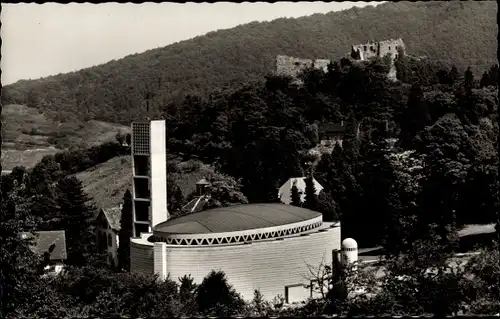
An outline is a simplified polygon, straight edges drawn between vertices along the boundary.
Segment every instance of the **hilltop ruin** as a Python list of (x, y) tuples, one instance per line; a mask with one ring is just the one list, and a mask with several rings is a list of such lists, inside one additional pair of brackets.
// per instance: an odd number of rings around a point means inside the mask
[[(391, 59), (391, 67), (388, 76), (389, 79), (396, 80), (396, 70), (394, 64), (394, 60), (397, 56), (399, 48), (403, 50), (404, 54), (406, 54), (406, 48), (402, 38), (379, 41), (372, 41), (362, 44), (352, 45), (350, 54), (347, 54), (352, 60), (363, 61), (373, 58), (381, 58), (387, 55), (389, 55)], [(303, 71), (308, 68), (323, 69), (326, 73), (328, 64), (330, 63), (330, 59), (305, 59), (287, 56), (285, 55), (278, 55), (276, 61), (276, 74), (282, 76), (287, 76), (296, 77)]]

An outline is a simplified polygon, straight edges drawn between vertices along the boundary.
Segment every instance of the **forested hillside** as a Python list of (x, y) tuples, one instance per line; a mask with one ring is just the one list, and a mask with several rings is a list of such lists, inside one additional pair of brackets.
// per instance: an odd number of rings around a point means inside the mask
[(153, 114), (159, 114), (158, 109), (173, 100), (180, 100), (188, 93), (202, 94), (229, 85), (237, 86), (242, 84), (261, 80), (264, 75), (273, 71), (277, 53), (307, 58), (328, 58), (336, 60), (350, 52), (350, 44), (363, 43), (370, 39), (403, 38), (409, 53), (418, 56), (426, 56), (445, 63), (455, 64), (460, 72), (470, 65), (474, 74), (478, 76), (492, 64), (496, 64), (497, 36), (497, 4), (492, 1), (444, 2), (406, 2), (386, 3), (376, 7), (356, 8), (340, 12), (313, 15), (296, 19), (279, 19), (269, 22), (247, 24), (230, 29), (213, 32), (191, 39), (76, 72), (35, 80), (21, 81), (5, 87), (2, 98), (4, 103), (24, 104), (41, 109), (57, 120), (67, 120), (74, 118), (88, 120), (92, 119), (127, 124), (131, 121), (146, 117), (147, 105)]

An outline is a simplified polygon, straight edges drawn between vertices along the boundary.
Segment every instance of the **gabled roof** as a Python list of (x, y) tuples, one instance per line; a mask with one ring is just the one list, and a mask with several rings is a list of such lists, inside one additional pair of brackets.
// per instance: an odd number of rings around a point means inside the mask
[(318, 129), (319, 133), (342, 133), (346, 131), (346, 127), (345, 124), (341, 123), (321, 123), (318, 125)]
[(120, 220), (121, 222), (122, 208), (118, 206), (118, 207), (103, 209), (102, 210), (106, 219), (107, 219), (109, 225), (112, 230), (119, 231), (121, 227)]
[[(281, 201), (286, 204), (290, 204), (291, 198), (292, 188), (295, 184), (298, 190), (301, 195), (301, 200), (304, 201), (305, 199), (305, 186), (306, 188), (305, 179), (308, 177), (295, 177), (288, 180), (280, 187), (278, 191), (278, 195)], [(314, 186), (315, 184), (316, 195), (318, 195), (324, 188), (317, 180), (313, 178)]]
[(65, 230), (61, 230), (57, 231), (42, 231), (31, 233), (27, 232), (23, 232), (22, 236), (26, 238), (32, 237), (34, 241), (34, 245), (32, 248), (35, 253), (40, 255), (45, 253), (49, 251), (51, 245), (55, 244), (54, 250), (52, 252), (50, 256), (50, 260), (63, 260), (67, 259), (67, 255), (65, 237)]

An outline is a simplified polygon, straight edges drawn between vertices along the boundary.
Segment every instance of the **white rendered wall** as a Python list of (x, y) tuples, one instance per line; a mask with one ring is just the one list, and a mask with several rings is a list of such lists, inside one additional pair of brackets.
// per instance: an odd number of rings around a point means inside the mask
[(157, 121), (151, 121), (150, 126), (150, 145), (151, 177), (151, 228), (168, 219), (167, 202), (167, 186), (166, 143), (166, 127), (164, 119)]
[(158, 274), (160, 280), (165, 280), (165, 277), (166, 279), (168, 274), (167, 271), (167, 258), (166, 243), (162, 242), (155, 242), (153, 247), (154, 253), (153, 251), (154, 259), (154, 273)]
[[(252, 300), (254, 289), (259, 289), (265, 299), (270, 300), (278, 295), (285, 296), (285, 286), (299, 284), (309, 284), (308, 278), (311, 277), (308, 264), (316, 268), (322, 263), (332, 265), (332, 249), (340, 249), (340, 227), (330, 228), (326, 231), (312, 233), (307, 236), (300, 236), (278, 240), (263, 241), (250, 244), (231, 245), (225, 246), (185, 247), (166, 246), (167, 254), (167, 270), (171, 278), (177, 278), (190, 274), (198, 284), (202, 282), (203, 278), (213, 270), (222, 270), (226, 273), (229, 283), (247, 300)], [(295, 301), (299, 297), (303, 298), (303, 291), (297, 291), (300, 296), (288, 296)]]

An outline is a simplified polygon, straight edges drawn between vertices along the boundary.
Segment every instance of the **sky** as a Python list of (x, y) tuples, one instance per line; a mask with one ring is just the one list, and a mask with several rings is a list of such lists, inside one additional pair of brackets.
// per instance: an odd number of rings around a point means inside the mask
[(217, 3), (189, 3), (185, 4), (169, 3), (159, 3), (127, 4), (109, 3), (96, 5), (87, 3), (83, 4), (59, 4), (55, 3), (35, 4), (3, 4), (0, 17), (2, 24), (0, 33), (2, 38), (1, 79), (3, 85), (11, 84), (21, 79), (35, 79), (46, 76), (69, 72), (105, 63), (109, 61), (192, 38), (214, 30), (226, 29), (254, 21), (269, 21), (283, 17), (289, 18), (349, 9), (354, 6), (378, 5), (383, 2), (314, 2), (240, 3), (221, 2)]

